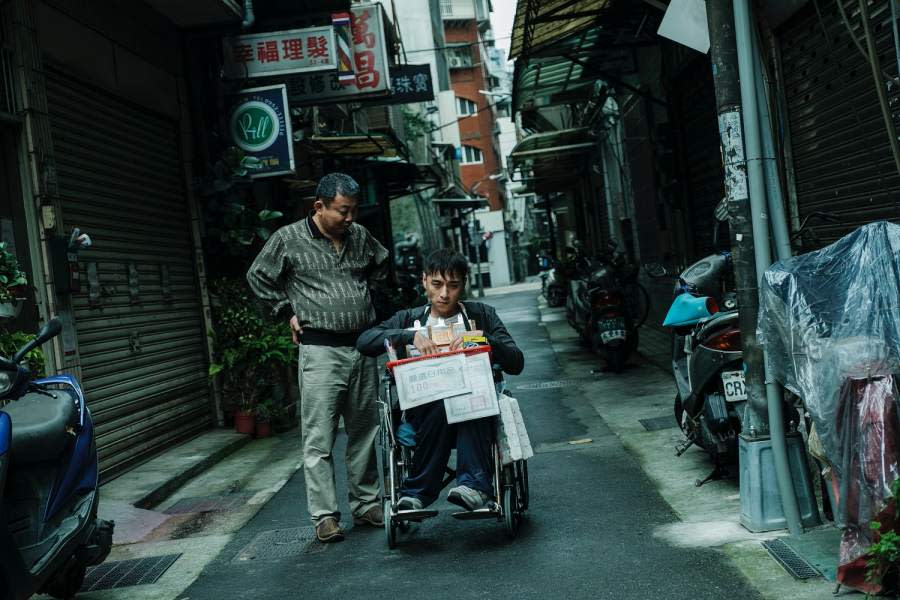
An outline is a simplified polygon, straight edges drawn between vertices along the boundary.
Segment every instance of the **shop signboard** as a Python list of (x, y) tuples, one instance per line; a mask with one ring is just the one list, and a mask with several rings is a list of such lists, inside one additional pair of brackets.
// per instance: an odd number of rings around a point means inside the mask
[(388, 56), (388, 40), (385, 31), (385, 18), (381, 4), (359, 4), (350, 9), (351, 32), (350, 47), (354, 77), (344, 77), (344, 82), (336, 68), (329, 72), (317, 73), (303, 73), (284, 78), (288, 88), (288, 96), (292, 106), (316, 105), (331, 102), (348, 102), (389, 93), (391, 80)]
[(223, 44), (225, 61), (224, 68), (226, 77), (234, 79), (329, 71), (337, 71), (339, 65), (337, 47), (334, 28), (329, 25), (317, 27), (241, 35), (224, 39)]
[(288, 108), (286, 86), (282, 84), (243, 90), (228, 97), (228, 129), (232, 142), (244, 152), (246, 156), (255, 159), (248, 170), (251, 177), (262, 177), (294, 173), (294, 160), (292, 134)]

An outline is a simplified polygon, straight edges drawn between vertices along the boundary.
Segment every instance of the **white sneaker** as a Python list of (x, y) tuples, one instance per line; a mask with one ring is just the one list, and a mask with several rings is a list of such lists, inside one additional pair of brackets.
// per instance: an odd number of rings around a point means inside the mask
[(462, 485), (451, 489), (448, 494), (447, 500), (469, 511), (472, 511), (487, 507), (491, 501), (491, 497), (480, 490), (476, 490), (467, 486)]
[(404, 496), (399, 499), (397, 503), (397, 510), (405, 511), (408, 510), (413, 510), (418, 511), (423, 510), (424, 506), (421, 500), (417, 498), (408, 496)]

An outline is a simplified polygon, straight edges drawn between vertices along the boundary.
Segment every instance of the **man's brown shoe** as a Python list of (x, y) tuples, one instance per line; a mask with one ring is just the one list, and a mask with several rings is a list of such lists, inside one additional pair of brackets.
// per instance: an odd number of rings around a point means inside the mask
[(344, 540), (344, 533), (335, 517), (325, 517), (318, 522), (315, 527), (316, 538), (323, 543), (338, 542)]
[(382, 527), (384, 523), (383, 522), (384, 516), (382, 507), (379, 504), (371, 508), (360, 516), (354, 516), (354, 523), (358, 525), (368, 525), (374, 527)]

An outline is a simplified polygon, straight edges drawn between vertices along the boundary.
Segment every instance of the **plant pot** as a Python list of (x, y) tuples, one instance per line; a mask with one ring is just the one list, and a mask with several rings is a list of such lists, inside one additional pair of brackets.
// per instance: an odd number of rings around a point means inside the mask
[(256, 421), (256, 431), (255, 436), (257, 439), (268, 438), (271, 434), (271, 424), (267, 421)]
[(235, 430), (238, 433), (253, 435), (255, 430), (255, 417), (253, 413), (248, 411), (237, 411), (234, 416)]

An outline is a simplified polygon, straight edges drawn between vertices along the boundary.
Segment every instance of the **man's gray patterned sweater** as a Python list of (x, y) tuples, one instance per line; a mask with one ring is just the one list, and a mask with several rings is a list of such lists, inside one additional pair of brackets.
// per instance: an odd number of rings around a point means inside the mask
[(247, 279), (255, 294), (271, 305), (273, 315), (288, 320), (294, 313), (304, 328), (332, 332), (357, 332), (370, 326), (376, 320), (369, 290), (369, 282), (386, 278), (388, 252), (364, 226), (354, 223), (347, 229), (340, 252), (334, 246), (320, 231), (310, 217), (281, 228), (272, 235), (249, 269)]

